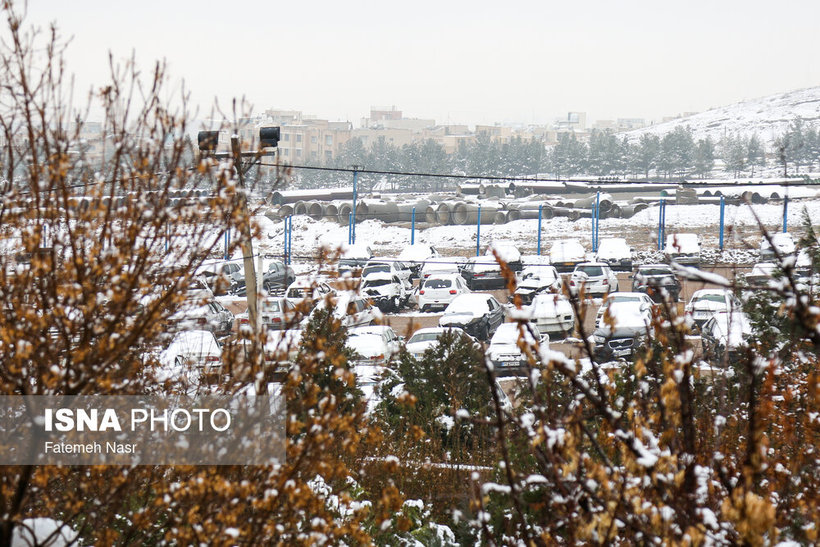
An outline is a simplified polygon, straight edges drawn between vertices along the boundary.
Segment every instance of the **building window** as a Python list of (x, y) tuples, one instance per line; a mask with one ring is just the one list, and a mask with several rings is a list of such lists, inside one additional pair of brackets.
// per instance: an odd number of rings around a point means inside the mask
[(284, 150), (284, 154), (285, 156), (289, 156), (289, 149), (285, 148)]
[(286, 133), (283, 136), (283, 140), (285, 141), (289, 141), (290, 139), (290, 134)]
[(302, 150), (300, 149), (296, 149), (296, 157), (301, 157), (302, 155)]
[(333, 144), (333, 139), (332, 135), (326, 135), (325, 138), (325, 145), (330, 146)]
[(330, 151), (325, 151), (325, 159), (328, 160), (332, 159), (332, 152)]
[(311, 136), (311, 142), (312, 144), (316, 144), (318, 142), (318, 138), (315, 136)]
[(311, 153), (311, 157), (315, 159), (318, 158), (318, 153), (316, 151), (312, 151)]
[(298, 143), (302, 142), (302, 134), (297, 134), (296, 137), (296, 142)]

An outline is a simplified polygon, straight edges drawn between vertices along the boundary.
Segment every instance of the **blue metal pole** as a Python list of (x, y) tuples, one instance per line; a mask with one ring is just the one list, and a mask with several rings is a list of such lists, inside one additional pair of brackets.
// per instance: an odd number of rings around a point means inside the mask
[(725, 200), (723, 196), (721, 196), (720, 203), (720, 217), (719, 240), (719, 249), (722, 251), (724, 248), (724, 231), (725, 209)]
[(480, 242), (480, 236), (481, 214), (481, 207), (479, 204), (478, 208), (477, 219), (477, 229), (476, 252), (476, 256), (479, 256)]
[(354, 166), (353, 177), (353, 192), (352, 213), (351, 211), (352, 219), (352, 227), (351, 231), (352, 235), (351, 240), (351, 244), (355, 244), (356, 235), (355, 231), (356, 215), (357, 189), (357, 174), (358, 176), (357, 166)]
[(599, 222), (600, 192), (596, 192), (596, 198), (593, 219), (594, 226), (594, 230), (593, 232), (594, 236), (593, 243), (593, 252), (597, 252), (599, 231)]
[(787, 224), (788, 202), (788, 195), (786, 195), (784, 199), (783, 218), (782, 229), (783, 233), (787, 233)]
[(283, 251), (284, 263), (287, 264), (288, 254), (288, 231), (289, 217), (285, 217), (284, 222), (284, 230), (283, 247)]
[(663, 236), (664, 212), (665, 203), (662, 198), (659, 203), (659, 215), (658, 238), (658, 250), (663, 250), (664, 246)]
[(287, 252), (288, 258), (288, 264), (291, 264), (292, 260), (292, 215), (288, 217), (288, 248)]
[(542, 205), (539, 205), (538, 214), (538, 221), (537, 244), (537, 255), (541, 256), (541, 242), (542, 220)]
[(348, 245), (352, 245), (353, 241), (352, 240), (353, 234), (352, 236), (353, 217), (352, 213), (353, 212), (349, 213), (349, 227), (348, 225), (349, 230), (348, 237)]
[(416, 209), (417, 208), (413, 207), (411, 213), (411, 245), (415, 244), (414, 243), (415, 221), (415, 215)]

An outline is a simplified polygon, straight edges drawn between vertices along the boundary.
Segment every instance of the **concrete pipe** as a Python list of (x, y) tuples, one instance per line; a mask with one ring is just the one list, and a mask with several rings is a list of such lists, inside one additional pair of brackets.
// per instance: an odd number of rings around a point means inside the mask
[(571, 221), (575, 221), (579, 219), (582, 215), (581, 216), (581, 211), (576, 209), (571, 209), (568, 214), (567, 216)]
[(338, 207), (333, 203), (324, 203), (323, 206), (323, 218), (335, 221), (338, 217)]
[[(591, 209), (598, 198), (597, 194), (588, 197), (579, 199), (574, 202), (574, 209)], [(608, 212), (612, 205), (612, 198), (610, 194), (602, 193), (598, 202), (599, 206), (599, 210), (602, 214)]]
[(365, 218), (377, 220), (387, 223), (397, 222), (399, 219), (399, 212), (397, 204), (393, 202), (381, 201), (375, 202), (368, 202), (368, 214)]
[(438, 224), (437, 209), (431, 205), (426, 208), (423, 213), (425, 222), (429, 225), (434, 225)]
[(278, 216), (281, 218), (285, 218), (289, 216), (294, 214), (294, 210), (293, 206), (289, 205), (282, 205), (278, 210)]
[(781, 198), (780, 194), (778, 192), (774, 191), (770, 193), (769, 199), (774, 200), (780, 200)]
[(506, 194), (506, 190), (503, 186), (495, 184), (491, 184), (483, 186), (483, 194), (486, 198), (499, 199), (504, 198)]
[(293, 215), (307, 215), (307, 211), (308, 205), (305, 201), (297, 201), (293, 206)]
[(322, 203), (316, 201), (312, 201), (307, 203), (307, 215), (316, 220), (321, 220), (323, 214), (323, 210)]
[(338, 222), (343, 225), (347, 225), (350, 220), (350, 214), (352, 211), (352, 207), (350, 203), (344, 202), (337, 205), (337, 214)]
[(493, 224), (499, 225), (508, 223), (508, 215), (509, 211), (501, 210), (496, 212), (493, 218)]
[[(478, 216), (479, 206), (476, 204), (459, 202), (452, 206), (451, 216), (453, 224), (464, 225), (476, 224), (479, 221)], [(481, 224), (492, 224), (495, 220), (495, 213), (501, 209), (498, 206), (486, 204), (481, 204)]]
[(481, 191), (481, 185), (472, 183), (459, 184), (457, 188), (457, 193), (460, 195), (479, 195)]
[(445, 225), (451, 225), (452, 223), (451, 206), (445, 202), (440, 202), (436, 208), (436, 220), (438, 224)]
[(620, 206), (620, 210), (621, 218), (630, 218), (639, 212), (643, 210), (648, 208), (648, 205), (644, 203), (637, 203), (635, 204), (624, 205)]
[(507, 210), (507, 221), (509, 222), (513, 221), (518, 220), (521, 218), (521, 214), (520, 210), (516, 209), (511, 209)]
[(560, 207), (556, 206), (552, 208), (553, 210), (554, 217), (569, 217), (570, 213), (574, 211), (573, 209), (566, 207)]
[(363, 201), (357, 201), (356, 206), (356, 216), (357, 222), (360, 222), (369, 218), (370, 218), (370, 212), (368, 203), (362, 200)]
[(607, 214), (607, 218), (621, 218), (621, 206), (617, 204), (613, 203), (612, 206)]

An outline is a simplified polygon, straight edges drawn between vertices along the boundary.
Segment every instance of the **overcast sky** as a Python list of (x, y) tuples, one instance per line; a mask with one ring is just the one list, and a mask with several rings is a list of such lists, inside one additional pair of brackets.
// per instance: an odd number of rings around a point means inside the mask
[(73, 38), (68, 51), (69, 68), (82, 90), (106, 82), (108, 50), (121, 59), (135, 52), (140, 66), (149, 69), (155, 59), (165, 59), (175, 82), (184, 81), (196, 102), (207, 109), (215, 99), (227, 105), (232, 97), (247, 97), (257, 112), (268, 108), (295, 109), (326, 118), (359, 122), (372, 105), (395, 105), (409, 117), (435, 118), (439, 123), (546, 122), (569, 111), (587, 111), (588, 120), (628, 117), (659, 118), (688, 111), (699, 111), (747, 99), (820, 84), (820, 62), (816, 37), (820, 8), (818, 0), (733, 0), (645, 1), (641, 0), (487, 1), (417, 0), (413, 2), (296, 0), (236, 1), (141, 0), (128, 2), (91, 0), (29, 0), (29, 21), (44, 26), (55, 21), (64, 36)]

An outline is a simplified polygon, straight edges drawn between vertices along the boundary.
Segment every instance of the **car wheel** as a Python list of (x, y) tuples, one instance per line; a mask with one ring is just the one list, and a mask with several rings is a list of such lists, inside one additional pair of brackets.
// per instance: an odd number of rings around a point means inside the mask
[(487, 341), (489, 338), (489, 327), (487, 323), (484, 323), (480, 329), (478, 333), (479, 334), (478, 338), (483, 341)]

